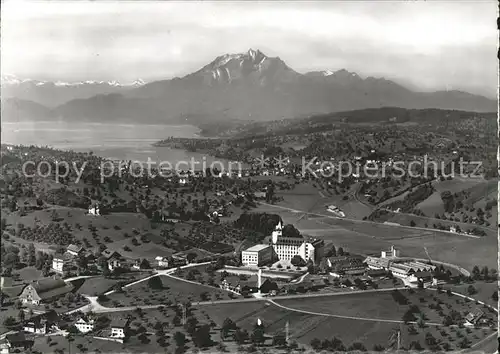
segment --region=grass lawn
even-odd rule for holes
[[[132,273],[126,273],[117,277],[112,277],[107,278],[99,276],[99,277],[83,279],[77,280],[72,282],[77,289],[78,294],[83,294],[91,296],[97,296],[106,292],[111,289],[115,284],[120,283],[126,284],[145,277],[149,276],[149,273],[145,272],[134,272]]]
[[[164,286],[163,290],[154,290],[149,288],[148,281],[145,281],[130,287],[125,288],[123,293],[113,293],[108,296],[109,300],[102,304],[105,306],[131,306],[143,305],[166,304],[167,301],[178,302],[189,300],[195,302],[202,301],[200,294],[208,293],[208,298],[205,300],[216,299],[230,299],[227,292],[207,285],[195,284],[176,279],[166,276],[159,276]]]
[[[493,292],[498,290],[498,284],[495,282],[491,282],[477,281],[472,284],[448,285],[446,285],[442,288],[448,289],[448,288],[455,292],[470,296],[475,299],[482,301],[492,306],[497,306],[497,302],[493,301],[492,296]],[[477,293],[473,295],[468,295],[467,290],[468,286],[471,285],[476,289]]]

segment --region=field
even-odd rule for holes
[[[54,212],[68,224],[75,239],[82,241],[85,239],[93,246],[98,245],[89,229],[89,225],[93,225],[96,229],[97,239],[107,245],[113,242],[125,240],[126,238],[125,234],[132,236],[136,232],[142,233],[149,232],[159,234],[159,230],[152,230],[150,223],[143,214],[125,213],[114,213],[109,215],[97,216],[92,216],[86,215],[86,210],[82,209],[63,207],[53,207],[48,209],[30,212],[24,216],[20,216],[18,212],[1,215],[7,219],[7,224],[14,228],[21,222],[26,227],[33,227],[35,224],[46,225],[51,222],[52,213]],[[44,242],[40,242],[39,250],[45,250],[49,248],[50,244],[43,247]]]
[[[197,284],[179,280],[169,276],[165,276],[159,275],[164,288],[160,290],[154,290],[150,288],[147,281],[125,288],[123,292],[116,292],[108,296],[109,300],[103,303],[104,306],[111,306],[110,303],[114,306],[130,306],[147,305],[164,304],[168,301],[177,302],[188,301],[202,301],[202,295],[207,296],[206,300],[215,299],[230,299],[228,292],[206,285]]]
[[[295,226],[303,233],[330,241],[337,247],[342,247],[352,253],[363,254],[380,254],[380,251],[394,245],[400,248],[403,256],[421,258],[427,258],[424,247],[427,248],[432,259],[459,265],[470,271],[474,265],[482,266],[486,265],[491,268],[497,268],[497,241],[495,237],[486,236],[479,238],[473,238],[445,233],[396,227],[380,224],[357,222],[327,218],[303,218]],[[290,220],[294,217],[296,222],[298,215],[287,212],[283,214]],[[280,211],[276,212],[281,215]]]
[[[354,342],[361,342],[370,350],[376,344],[386,346],[390,335],[396,329],[400,329],[402,334],[402,345],[407,348],[410,342],[419,341],[421,345],[425,347],[425,334],[430,333],[435,337],[444,341],[443,336],[438,332],[443,328],[432,326],[417,329],[417,333],[409,335],[408,326],[396,323],[328,317],[328,314],[351,316],[361,315],[366,318],[400,320],[408,306],[398,305],[389,293],[384,293],[321,297],[302,299],[276,300],[277,304],[304,311],[323,312],[323,316],[292,311],[281,308],[269,302],[222,304],[205,306],[200,309],[219,325],[228,317],[237,323],[240,327],[251,331],[256,323],[257,319],[261,320],[268,335],[283,332],[288,322],[290,339],[307,346],[313,338],[330,339],[337,337],[347,346]],[[432,301],[433,296],[438,296],[444,304],[449,303],[462,312],[476,306],[472,302],[466,303],[457,297],[449,297],[445,294],[439,295],[435,292],[423,294],[405,295],[432,319],[437,319],[438,315],[427,309],[427,305]],[[491,334],[491,330],[473,330],[466,335],[471,341],[476,342]],[[452,338],[451,342],[452,347],[459,342],[457,331],[465,335],[465,330],[456,331],[445,328],[446,335]],[[419,297],[424,297],[426,302],[421,304]],[[459,304],[455,303],[458,298]]]

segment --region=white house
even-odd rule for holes
[[[116,319],[118,320],[113,320],[111,324],[111,332],[110,337],[113,338],[120,338],[122,339],[126,337],[126,333],[128,326],[128,321],[123,319]]]
[[[159,256],[158,255],[155,259],[159,268],[168,268],[169,264],[168,259],[167,257]]]
[[[88,214],[91,215],[98,216],[100,215],[100,211],[99,206],[97,203],[94,207],[90,207],[88,210]]]
[[[23,331],[28,332],[36,334],[40,334],[45,335],[48,331],[48,327],[47,322],[46,320],[39,317],[37,317],[32,320],[25,323],[23,327]]]
[[[53,260],[52,265],[52,269],[56,272],[61,274],[65,272],[68,263],[65,256],[60,254],[55,254]]]
[[[75,327],[82,333],[87,333],[93,331],[95,327],[95,321],[94,319],[83,316],[79,318],[75,324]]]

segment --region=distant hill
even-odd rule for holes
[[[135,87],[117,89],[113,92],[70,100],[53,108],[51,116],[67,120],[104,121],[123,121],[141,123],[158,123],[175,124],[180,122],[198,125],[218,121],[224,122],[238,120],[266,121],[327,113],[389,106],[414,109],[433,108],[485,112],[496,112],[496,101],[484,97],[463,92],[453,91],[425,93],[412,91],[390,80],[370,77],[365,79],[347,70],[300,73],[296,72],[278,57],[272,58],[257,50],[250,49],[247,53],[223,55],[193,73],[183,77],[153,82]],[[17,107],[37,118],[35,106],[27,101],[17,101]],[[47,116],[47,107],[39,107],[40,116]],[[13,112],[7,109],[8,120]],[[19,107],[25,104],[31,108]]]

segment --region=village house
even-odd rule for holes
[[[148,263],[146,259],[137,259],[134,263],[132,267],[133,269],[140,270],[148,269],[150,268],[149,261]]]
[[[157,256],[155,259],[155,260],[157,264],[158,268],[168,268],[169,264],[168,258],[163,256]]]
[[[57,273],[62,274],[65,272],[67,267],[66,267],[68,263],[64,254],[55,254],[53,259],[52,260],[52,269],[57,272]]]
[[[89,207],[88,211],[88,215],[99,216],[100,216],[100,209],[98,204],[94,204],[96,205]]]
[[[110,337],[113,338],[117,338],[122,339],[126,337],[128,328],[128,320],[122,319],[116,319],[111,322],[110,328],[111,326],[111,332]]]
[[[95,320],[89,316],[83,315],[82,316],[78,318],[74,325],[81,333],[87,333],[93,331],[95,327]]]
[[[123,266],[122,256],[117,252],[106,249],[106,250],[102,251],[101,255],[105,258],[108,266],[108,270],[112,271],[117,268],[119,268]]]
[[[19,296],[19,298],[23,304],[40,306],[40,303],[55,299],[71,291],[74,287],[68,284],[61,279],[46,278],[46,279],[37,280],[37,281],[30,284],[26,285],[22,292]]]
[[[71,255],[76,257],[81,255],[83,252],[83,247],[72,244],[70,244],[67,248],[67,253]]]
[[[33,338],[26,335],[22,332],[16,332],[18,333],[13,333],[5,335],[5,340],[10,353],[15,351],[13,350],[26,350],[33,346],[34,342]]]
[[[481,309],[477,308],[475,310],[471,312],[465,317],[465,321],[464,325],[470,327],[476,326],[481,318],[484,316],[484,312]]]
[[[36,334],[40,334],[45,335],[48,331],[48,326],[47,321],[38,317],[36,318],[31,320],[27,322],[23,325],[23,331],[28,332]]]

